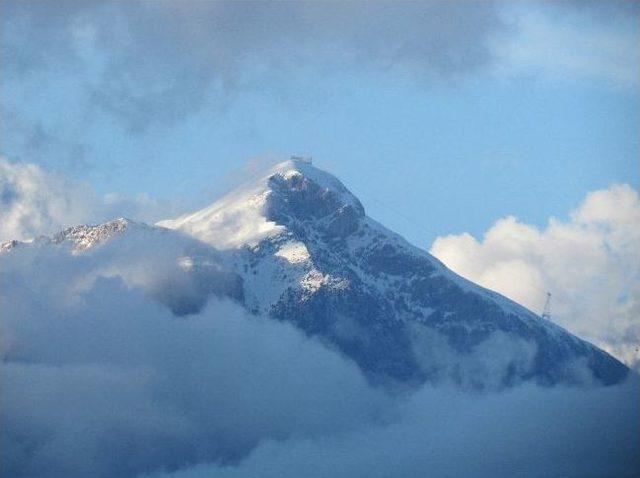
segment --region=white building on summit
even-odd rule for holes
[[[293,161],[302,162],[300,163],[308,164],[312,164],[313,159],[312,156],[303,156],[293,155],[289,158]]]

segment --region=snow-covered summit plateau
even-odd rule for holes
[[[360,201],[336,178],[303,161],[289,161],[276,165],[263,176],[235,190],[200,211],[147,226],[120,219],[100,226],[78,226],[56,236],[49,244],[74,241],[73,254],[83,254],[118,238],[143,234],[167,240],[179,239],[181,246],[174,255],[182,273],[191,274],[194,285],[184,298],[172,288],[170,301],[155,289],[156,296],[179,316],[197,311],[211,294],[224,295],[244,305],[248,311],[291,323],[352,358],[371,379],[413,384],[431,380],[447,379],[481,387],[483,383],[474,383],[474,375],[481,375],[483,367],[499,367],[502,386],[530,379],[544,384],[581,382],[585,369],[597,380],[607,385],[621,381],[629,370],[610,355],[504,297],[461,278],[428,253],[417,248],[367,216]],[[15,247],[5,244],[5,254]]]

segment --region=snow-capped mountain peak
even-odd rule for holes
[[[157,225],[172,229],[177,229],[212,245],[221,251],[246,246],[255,246],[262,240],[285,232],[284,226],[275,219],[285,214],[301,217],[306,214],[311,218],[318,217],[340,210],[354,211],[362,217],[364,213],[361,203],[335,177],[303,161],[289,160],[276,165],[258,179],[249,182],[227,194],[211,205],[196,212],[187,214],[175,219],[160,221]]]
[[[442,355],[468,356],[493,337],[507,336],[530,344],[535,353],[521,364],[512,363],[506,369],[504,382],[532,377],[547,383],[570,380],[572,363],[585,362],[597,379],[612,383],[625,374],[625,367],[608,355],[506,298],[461,278],[428,253],[415,247],[367,216],[360,202],[337,178],[305,162],[289,161],[277,165],[257,180],[240,187],[205,209],[158,225],[180,230],[229,254],[231,266],[243,280],[245,305],[249,310],[293,323],[309,334],[321,337],[351,357],[365,370],[375,376],[389,376],[402,381],[430,379],[434,370],[442,368]],[[432,335],[438,336],[446,353],[434,354]]]
[[[82,254],[124,235],[132,241],[116,241],[146,260],[174,261],[173,266],[164,268],[171,277],[158,277],[159,283],[145,284],[149,294],[180,316],[198,312],[212,295],[223,296],[242,304],[249,312],[291,323],[309,335],[317,337],[354,360],[371,379],[409,383],[446,378],[480,388],[484,384],[474,383],[478,366],[502,360],[501,386],[532,379],[544,384],[583,381],[585,370],[602,383],[617,383],[629,370],[608,354],[508,299],[465,280],[445,267],[441,262],[365,215],[362,204],[337,178],[303,161],[286,161],[231,192],[203,210],[148,226],[121,219],[97,226],[80,226],[68,229],[48,240],[48,244],[72,244],[71,254]],[[105,258],[117,257],[117,246]]]

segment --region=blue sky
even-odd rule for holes
[[[550,216],[565,217],[589,191],[625,181],[638,189],[640,103],[637,5],[630,2],[565,2],[558,6],[529,2],[452,2],[348,4],[142,2],[90,3],[6,2],[2,4],[4,74],[1,96],[3,115],[1,153],[12,162],[33,162],[48,170],[91,184],[99,193],[132,196],[142,193],[195,208],[206,204],[231,185],[239,169],[252,158],[312,154],[317,165],[336,174],[360,197],[370,215],[425,248],[439,235],[466,231],[479,235],[497,218],[512,214],[531,224],[544,225]]]

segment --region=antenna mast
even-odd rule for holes
[[[551,320],[551,293],[547,292],[547,297],[541,317],[543,319]]]

